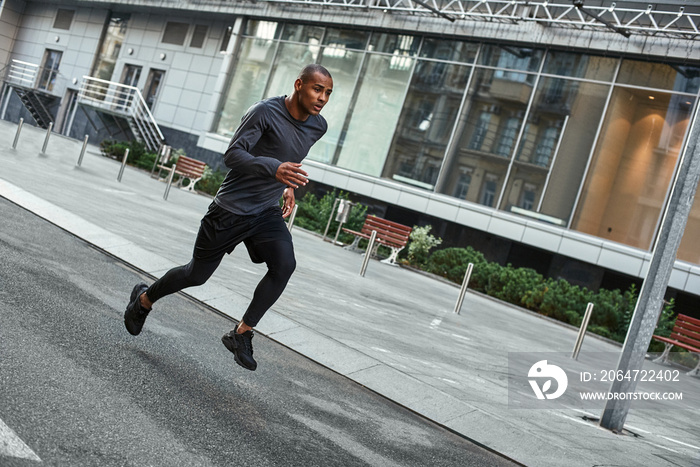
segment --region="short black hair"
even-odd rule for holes
[[[301,71],[298,77],[304,83],[308,81],[315,73],[319,73],[327,77],[332,79],[330,72],[324,67],[318,64],[307,64]]]

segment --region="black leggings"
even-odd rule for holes
[[[192,260],[186,265],[173,268],[149,287],[146,293],[150,301],[154,302],[167,295],[175,293],[185,288],[204,284],[216,270],[225,253],[231,253],[237,244],[244,242],[253,261],[266,263],[268,270],[257,286],[243,319],[248,326],[255,327],[265,313],[281,295],[295,269],[296,265],[291,237],[281,216],[279,209],[273,209],[256,216],[238,216],[226,211],[213,203],[204,219],[198,233]]]

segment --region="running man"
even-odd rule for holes
[[[265,313],[279,298],[296,266],[291,236],[283,219],[290,215],[295,205],[294,189],[307,184],[307,175],[300,162],[306,157],[311,146],[326,133],[327,123],[320,113],[332,93],[333,81],[329,72],[322,66],[313,64],[305,66],[295,81],[292,95],[265,99],[253,105],[244,116],[223,157],[226,166],[230,169],[201,223],[194,247],[192,260],[186,265],[173,268],[150,286],[140,282],[134,287],[124,317],[126,328],[133,335],[139,334],[154,303],[161,298],[185,288],[204,284],[216,270],[226,252],[230,254],[239,243],[244,242],[252,262],[266,263],[268,271],[256,287],[252,300],[238,326],[222,337],[222,343],[233,353],[236,363],[251,371],[257,368],[252,346],[253,330]],[[283,207],[279,207],[279,199],[283,199]]]

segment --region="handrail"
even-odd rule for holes
[[[78,101],[110,112],[130,117],[133,123],[149,147],[157,150],[165,139],[155,119],[147,105],[139,89],[131,86],[84,75],[78,95]]]
[[[8,83],[31,88],[34,88],[38,74],[39,69],[39,65],[14,59],[12,59],[5,79]]]

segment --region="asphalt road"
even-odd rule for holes
[[[514,464],[420,417],[349,380],[258,334],[254,340],[258,370],[252,373],[237,366],[219,339],[235,323],[181,296],[165,297],[148,319],[141,335],[133,338],[123,327],[123,311],[133,284],[143,278],[118,261],[0,197],[0,466],[310,466],[505,466]],[[127,221],[137,230],[140,220],[136,217]]]

